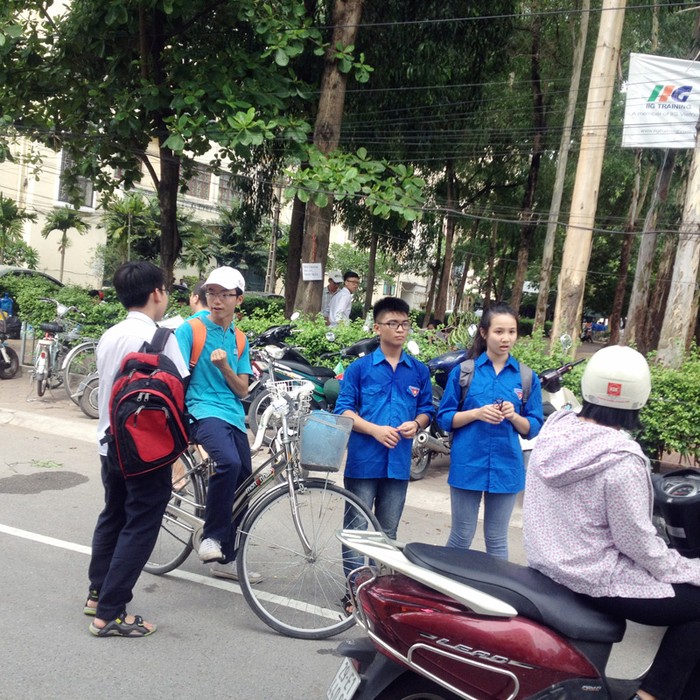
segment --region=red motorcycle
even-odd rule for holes
[[[345,658],[327,693],[329,700],[611,700],[629,700],[637,690],[642,679],[614,679],[605,677],[605,669],[613,644],[622,640],[626,626],[625,619],[608,616],[591,607],[585,596],[574,593],[535,570],[478,552],[417,543],[399,547],[382,534],[346,530],[338,535],[343,545],[369,556],[374,564],[351,573],[353,613],[368,637],[342,643],[338,651]]]

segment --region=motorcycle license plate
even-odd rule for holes
[[[336,675],[327,692],[327,700],[351,700],[360,683],[361,679],[349,658],[345,658],[342,663]]]

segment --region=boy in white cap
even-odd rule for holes
[[[213,270],[203,284],[210,313],[200,317],[206,328],[206,340],[202,351],[193,370],[186,396],[187,407],[192,417],[191,436],[194,442],[201,444],[215,463],[215,469],[209,480],[202,542],[199,551],[200,560],[212,564],[212,575],[238,580],[235,558],[235,530],[230,520],[236,487],[252,472],[251,457],[245,423],[245,413],[240,399],[248,394],[249,377],[252,373],[248,342],[239,357],[234,321],[236,310],[242,301],[245,288],[244,278],[238,270],[225,266]],[[177,328],[176,335],[182,353],[185,358],[191,357],[194,336],[191,325],[186,323]]]

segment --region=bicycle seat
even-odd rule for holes
[[[475,588],[510,604],[523,616],[552,628],[573,640],[600,642],[617,642],[621,640],[626,628],[626,621],[603,613],[592,607],[586,598],[557,583],[537,570],[494,557],[483,552],[417,543],[405,545],[404,554],[413,563]]]
[[[45,332],[50,333],[60,333],[64,331],[64,326],[57,323],[40,323],[40,329]]]

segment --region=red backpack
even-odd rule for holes
[[[185,383],[172,360],[162,353],[172,331],[164,328],[158,328],[151,342],[145,342],[139,351],[130,353],[125,356],[113,384],[110,400],[110,426],[102,443],[112,443],[117,462],[126,478],[140,475],[171,464],[184,452],[188,444],[187,421],[185,415]]]

